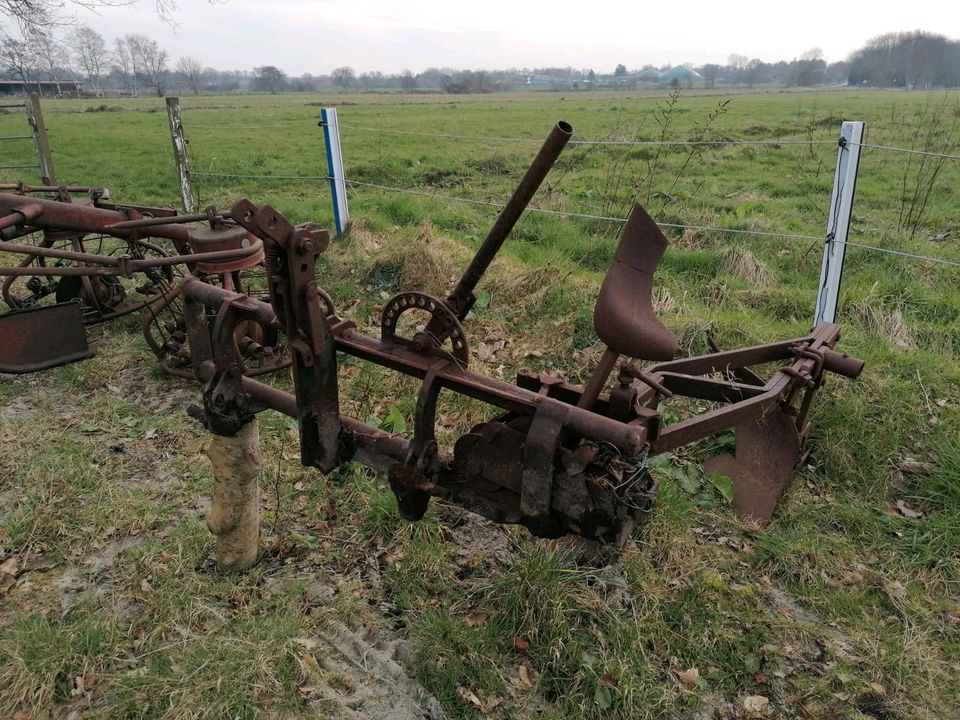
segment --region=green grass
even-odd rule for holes
[[[419,525],[404,522],[382,477],[352,466],[325,477],[298,465],[294,424],[269,412],[262,416],[264,553],[256,568],[244,576],[217,576],[207,562],[212,545],[201,520],[211,475],[202,457],[203,434],[184,412],[199,388],[157,375],[134,318],[96,330],[97,359],[27,378],[1,380],[0,443],[0,558],[42,558],[51,568],[27,571],[0,603],[0,714],[150,718],[295,717],[313,712],[298,688],[310,681],[298,643],[336,617],[397,634],[415,645],[410,669],[453,718],[479,716],[466,688],[496,717],[566,718],[745,717],[744,696],[768,696],[770,717],[916,718],[956,716],[955,679],[960,657],[960,276],[956,269],[850,248],[840,305],[841,349],[866,359],[868,369],[856,384],[831,378],[813,410],[813,452],[763,533],[738,523],[715,486],[696,474],[701,461],[730,437],[683,448],[664,465],[658,506],[621,561],[602,569],[578,566],[568,552],[514,529],[496,527],[448,507],[435,505]],[[219,173],[323,175],[326,171],[318,107],[339,106],[347,175],[357,180],[476,200],[505,200],[554,120],[568,119],[581,139],[652,139],[667,101],[658,95],[520,93],[501,96],[245,96],[182,99],[194,170]],[[830,145],[687,148],[576,146],[568,148],[534,200],[536,207],[620,217],[639,199],[663,222],[822,237],[837,148]],[[527,214],[481,286],[483,301],[466,325],[473,346],[495,336],[509,344],[479,371],[509,379],[516,368],[559,371],[576,382],[587,377],[600,352],[591,322],[593,302],[619,228],[615,223]],[[704,353],[707,330],[726,348],[804,334],[809,328],[820,265],[820,242],[667,228],[672,244],[658,272],[658,310],[689,353]],[[359,187],[351,190],[352,231],[334,241],[319,265],[322,283],[362,328],[379,313],[384,294],[403,288],[446,291],[493,222],[493,208]],[[670,139],[694,138],[720,101],[732,100],[709,128],[708,139],[836,139],[841,119],[865,119],[870,143],[909,147],[925,94],[842,90],[832,93],[684,94],[669,115]],[[114,100],[117,112],[82,112],[88,101],[47,101],[45,111],[61,181],[109,186],[118,202],[176,203],[177,186],[161,100]],[[957,261],[959,162],[944,165],[919,233],[898,228],[906,155],[866,148],[859,171],[853,241]],[[294,220],[333,224],[326,182],[197,178],[201,201],[223,207],[242,196],[275,205]],[[411,416],[417,387],[365,362],[342,363],[343,409],[362,419]],[[438,433],[444,444],[489,413],[477,403],[443,395]],[[531,142],[489,142],[367,132],[347,125],[422,132],[528,138]],[[0,114],[0,135],[22,131],[22,116]],[[900,471],[906,457],[930,464],[924,475]],[[677,679],[689,667],[701,673],[695,688]],[[318,578],[336,589],[319,599],[310,582]],[[684,472],[701,481],[692,492],[677,483]],[[88,675],[94,685],[78,691],[76,678]],[[905,518],[897,501],[924,515]],[[960,101],[955,92],[946,98],[951,115]]]

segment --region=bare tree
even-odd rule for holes
[[[706,84],[708,88],[713,88],[721,72],[721,67],[717,64],[711,63],[703,66],[700,70],[701,75],[704,77]]]
[[[405,69],[401,73],[399,77],[400,86],[402,90],[409,93],[414,91],[416,87],[416,77],[409,69]]]
[[[158,97],[163,97],[166,88],[168,53],[160,47],[156,41],[148,38],[142,38],[139,48],[142,70],[152,89]]]
[[[113,54],[114,68],[123,79],[125,84],[132,95],[138,95],[143,81],[159,96],[163,96],[167,77],[168,53],[159,46],[157,42],[141,34],[128,34],[115,41],[115,50]]]
[[[759,72],[763,65],[763,62],[757,58],[749,60],[748,62],[743,70],[749,88],[752,89],[757,79]]]
[[[50,79],[55,83],[57,95],[62,95],[60,80],[60,70],[69,65],[69,57],[64,46],[57,40],[49,29],[37,29],[28,33],[27,40],[32,45],[49,75]]]
[[[344,91],[348,90],[355,77],[354,70],[350,67],[345,66],[336,68],[332,71],[331,76],[336,83],[341,86]]]
[[[733,53],[728,58],[728,65],[731,69],[733,78],[736,83],[739,83],[749,61],[748,57],[744,55]]]
[[[104,7],[134,5],[139,0],[0,0],[0,36],[11,37],[10,27],[17,27],[22,37],[34,30],[49,30],[56,26],[68,25],[75,21],[68,10],[72,6],[95,9]],[[176,25],[176,13],[179,7],[179,0],[153,0],[155,11],[158,17],[169,25]],[[223,0],[206,0],[211,4],[215,4]]]
[[[180,57],[177,62],[175,69],[176,74],[181,83],[185,86],[195,95],[199,95],[203,74],[203,67],[201,62],[192,57]]]
[[[35,78],[41,59],[32,44],[27,41],[13,38],[8,38],[0,47],[0,64],[9,74],[23,82],[26,89]]]
[[[251,87],[254,91],[267,92],[275,94],[286,89],[288,81],[285,72],[274,66],[264,66],[255,68],[254,67]]]
[[[68,41],[76,60],[87,76],[96,95],[101,97],[103,93],[101,79],[108,57],[105,41],[101,35],[88,26],[80,26],[73,29],[68,36]]]
[[[131,69],[135,83],[135,95],[139,94],[140,81],[144,78],[144,69],[143,48],[145,44],[150,42],[149,38],[141,34],[134,33],[125,35],[124,39],[129,53]]]
[[[138,79],[132,51],[126,38],[117,38],[114,42],[114,49],[111,55],[114,70],[121,78],[127,90],[131,95],[136,96],[139,92]]]

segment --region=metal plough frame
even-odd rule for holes
[[[386,473],[404,516],[421,517],[431,496],[441,497],[499,522],[522,524],[539,536],[570,534],[605,542],[621,541],[651,506],[655,490],[646,466],[649,457],[733,428],[737,437],[737,455],[716,457],[707,467],[732,477],[735,509],[745,520],[768,523],[802,453],[811,401],[829,371],[855,379],[864,363],[832,350],[841,333],[835,324],[822,324],[807,335],[781,342],[673,361],[678,341],[654,316],[650,294],[655,270],[667,240],[642,208],[635,206],[601,290],[593,323],[608,349],[585,389],[545,374],[519,373],[516,386],[470,371],[468,341],[462,324],[475,301],[474,289],[570,136],[573,128],[562,122],[556,126],[457,285],[445,300],[407,291],[385,302],[379,338],[369,337],[338,315],[329,297],[317,284],[314,265],[329,243],[329,234],[310,225],[294,226],[274,209],[240,200],[228,216],[263,242],[270,295],[270,304],[189,277],[182,283],[194,374],[205,383],[203,420],[214,434],[233,436],[260,411],[270,408],[298,419],[302,464],[329,471],[352,459]],[[421,380],[412,438],[397,437],[339,412],[338,354],[344,353]],[[239,328],[252,323],[281,330],[291,348],[294,395],[244,376],[233,343]],[[487,402],[497,413],[458,439],[450,453],[439,449],[435,432],[437,399],[442,390]],[[720,406],[696,417],[665,426],[660,405],[680,397],[708,400]],[[398,335],[397,320],[408,312],[426,314],[429,320],[411,339]],[[621,355],[660,363],[641,368],[629,361],[622,363],[609,393],[603,390]],[[765,380],[752,368],[771,363],[778,364]]]

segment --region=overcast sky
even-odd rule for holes
[[[407,68],[417,72],[431,66],[479,69],[565,65],[610,73],[619,62],[632,69],[647,64],[724,63],[732,52],[769,61],[794,58],[817,46],[828,61],[842,60],[869,39],[884,32],[922,29],[960,38],[960,11],[953,0],[899,2],[815,0],[792,2],[719,2],[715,0],[610,1],[476,0],[469,2],[430,0],[315,0],[222,0],[211,5],[205,0],[180,0],[175,29],[156,18],[153,0],[138,0],[132,6],[76,11],[77,19],[102,33],[108,41],[127,32],[148,34],[168,50],[173,60],[186,54],[218,69],[248,69],[262,65],[276,65],[291,75],[328,73],[332,68],[347,64],[360,72],[372,70],[396,72]]]

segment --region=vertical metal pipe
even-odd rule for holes
[[[555,125],[529,168],[495,222],[479,249],[448,299],[447,302],[462,320],[472,305],[472,292],[495,257],[501,246],[573,134],[572,124],[561,120]]]

